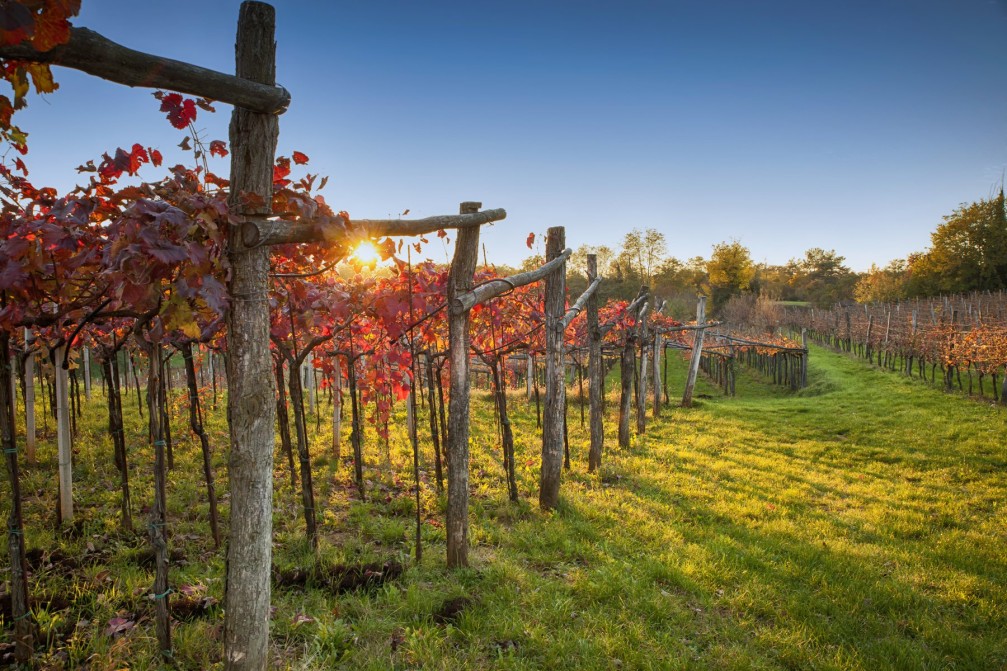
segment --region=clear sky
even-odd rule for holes
[[[524,243],[528,232],[564,225],[568,243],[618,246],[624,233],[633,227],[662,230],[675,257],[708,256],[713,244],[736,237],[761,261],[780,264],[812,247],[835,248],[856,271],[925,248],[931,231],[959,204],[988,196],[1000,186],[1007,163],[1007,3],[1003,0],[741,0],[593,1],[281,0],[277,6],[278,81],[292,91],[292,106],[281,118],[280,153],[300,150],[311,156],[311,171],[328,175],[327,202],[359,218],[454,213],[463,199],[508,209],[509,218],[484,233],[490,262],[515,263],[530,253]],[[184,157],[169,151],[183,136],[167,124],[151,95],[57,67],[61,89],[45,99],[34,97],[14,121],[30,132],[29,166],[35,183],[67,188],[78,181],[74,166],[135,141],[160,148],[172,162]],[[76,22],[127,46],[231,72],[238,0],[147,2],[131,0],[86,0]],[[197,123],[209,139],[226,139],[230,107],[221,104],[216,115],[202,114]]]

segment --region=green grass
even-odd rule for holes
[[[604,467],[599,475],[585,474],[587,443],[572,388],[569,418],[573,471],[565,473],[560,510],[544,515],[535,506],[540,441],[533,408],[517,392],[512,396],[521,504],[508,503],[488,394],[475,391],[472,448],[472,568],[452,573],[444,568],[443,496],[435,492],[431,462],[423,491],[425,557],[421,566],[410,564],[413,508],[404,422],[393,427],[388,453],[368,428],[368,502],[355,500],[348,462],[332,458],[326,419],[313,439],[322,536],[319,561],[326,566],[395,560],[409,566],[403,576],[377,587],[336,595],[319,587],[275,589],[272,627],[274,656],[278,669],[991,669],[1007,667],[1007,566],[1005,414],[997,408],[947,394],[817,348],[812,350],[809,387],[795,395],[742,372],[733,400],[701,381],[695,408],[666,410],[628,450],[615,450],[615,395],[610,396]],[[149,602],[151,570],[135,560],[146,539],[117,531],[115,478],[100,396],[87,407],[75,472],[82,532],[72,538],[53,530],[55,454],[48,443],[26,475],[27,545],[98,561],[36,571],[33,590],[66,596],[69,606],[35,612],[53,646],[40,661],[98,668],[158,668]],[[177,463],[169,491],[172,544],[185,558],[172,569],[171,585],[194,585],[207,595],[222,600],[223,558],[210,545],[196,446],[185,434],[181,408],[175,425]],[[309,566],[315,561],[306,547],[299,501],[278,454],[275,503],[275,563],[280,570]],[[219,668],[221,609],[174,627],[179,668]],[[132,398],[126,398],[136,510],[152,495],[141,425]],[[211,415],[220,491],[226,493],[223,409]],[[104,635],[109,619],[118,615],[138,620],[137,627],[115,638]],[[674,360],[671,390],[680,393],[685,366]]]

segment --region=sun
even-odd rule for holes
[[[374,244],[369,241],[361,241],[353,251],[352,256],[357,261],[366,265],[376,265],[381,259],[380,255]]]

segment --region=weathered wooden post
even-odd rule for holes
[[[60,519],[63,524],[70,524],[74,519],[73,500],[71,440],[71,429],[70,424],[67,371],[64,367],[64,362],[67,345],[63,344],[56,348],[53,353],[54,358],[58,461],[58,474],[60,494]]]
[[[91,366],[90,349],[87,347],[83,347],[83,369],[84,381],[85,397],[89,400],[91,396]]]
[[[807,386],[807,376],[810,353],[808,345],[807,329],[802,327],[801,334],[802,346],[804,350],[803,361],[801,375],[801,386],[802,388]]]
[[[224,631],[225,665],[228,670],[261,669],[267,668],[271,586],[273,465],[275,408],[273,379],[270,355],[268,285],[270,247],[264,245],[248,248],[243,244],[240,226],[233,226],[229,232],[228,255],[231,267],[229,295],[234,297],[227,318],[228,356],[226,360],[228,390],[228,416],[231,448],[229,462],[231,509],[225,592],[226,617]],[[230,207],[239,216],[269,216],[271,208],[273,168],[279,127],[277,116],[234,107],[230,125],[231,168]],[[269,4],[247,1],[241,5],[236,38],[236,77],[274,86],[275,82],[275,10]]]
[[[545,291],[546,389],[544,407],[539,504],[544,511],[554,509],[558,503],[562,465],[565,397],[565,385],[563,363],[564,356],[562,319],[565,315],[565,263],[545,277]],[[552,227],[547,230],[546,253],[546,263],[559,257],[565,248],[565,229],[561,227]]]
[[[659,329],[655,329],[654,333],[653,350],[653,416],[656,420],[660,415],[662,392],[662,372],[661,365],[664,354],[664,333]],[[657,312],[661,312],[664,308],[666,302],[662,301],[661,306],[657,308]]]
[[[620,404],[618,434],[618,445],[622,448],[628,448],[630,444],[630,417],[635,366],[636,330],[628,329],[626,335],[626,339],[621,353],[620,368]],[[636,299],[627,308],[627,312],[633,312],[634,309],[641,310],[646,306],[647,287],[642,287]]]
[[[447,432],[448,476],[447,539],[447,567],[452,568],[467,567],[468,530],[469,404],[470,389],[469,370],[469,309],[451,309],[449,319],[449,343],[450,377],[449,412]],[[479,227],[459,229],[447,289],[447,298],[450,305],[459,295],[471,291],[475,269],[478,259]],[[460,207],[461,214],[477,212],[482,204],[477,202],[463,202]]]
[[[527,372],[526,383],[526,392],[529,404],[533,399],[534,357],[530,350],[526,354],[527,358],[526,365]]]
[[[34,653],[34,632],[35,626],[29,606],[28,569],[25,554],[19,463],[15,437],[15,416],[16,396],[5,397],[10,393],[11,385],[7,383],[15,378],[10,364],[10,334],[3,331],[0,335],[0,442],[4,455],[10,487],[10,506],[8,520],[7,546],[10,559],[10,572],[7,579],[10,603],[10,613],[14,631],[14,661],[25,664],[31,663]]]
[[[638,435],[643,435],[646,431],[647,382],[649,371],[649,337],[648,328],[649,306],[645,306],[641,311],[638,325],[640,352],[640,367],[637,380],[638,385],[636,397],[636,419]]]
[[[334,457],[338,463],[341,456],[342,400],[342,379],[341,366],[338,357],[333,357],[333,364],[332,399],[333,406],[332,417],[332,440],[331,444]]]
[[[601,344],[602,337],[599,325],[598,300],[596,292],[589,299],[587,305],[587,325],[589,341],[589,359],[588,364],[590,420],[590,442],[588,471],[593,472],[600,468],[602,456],[604,435],[603,420],[603,378]],[[587,257],[588,282],[594,282],[597,278],[597,256],[590,253]]]
[[[692,398],[702,354],[702,350],[705,331],[705,312],[706,296],[698,296],[697,311],[697,324],[691,360],[682,401],[681,403],[682,407],[692,407]]]
[[[25,391],[26,445],[26,457],[29,463],[34,463],[36,458],[36,426],[35,403],[35,357],[32,347],[33,336],[31,330],[25,327],[25,350],[26,354],[24,368]]]

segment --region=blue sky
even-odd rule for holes
[[[664,232],[674,257],[709,256],[711,245],[736,237],[761,261],[783,263],[812,247],[835,248],[856,271],[925,248],[931,232],[958,204],[986,197],[999,188],[1007,162],[1007,6],[1003,0],[876,0],[870,1],[778,0],[424,2],[315,2],[277,1],[278,81],[292,91],[293,103],[281,120],[280,153],[300,150],[311,156],[311,171],[330,176],[326,200],[358,217],[384,217],[410,209],[410,217],[454,212],[462,199],[508,209],[509,219],[484,232],[490,262],[515,263],[527,255],[526,233],[564,225],[569,246],[606,244],[615,248],[629,229],[652,227]],[[55,72],[62,89],[44,99],[34,98],[16,120],[30,135],[29,165],[35,183],[68,188],[78,180],[74,166],[134,141],[158,147],[174,162],[185,156],[169,151],[183,136],[168,125],[148,92],[111,84],[61,68]],[[237,0],[152,2],[85,0],[79,24],[130,47],[232,72]],[[208,139],[226,139],[230,107],[197,120]],[[433,243],[430,254],[443,261],[446,252]]]

